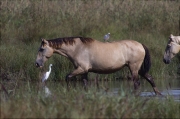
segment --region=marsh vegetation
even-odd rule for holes
[[[129,83],[132,81],[123,80],[125,81],[103,81],[99,82],[99,90],[96,86],[92,80],[86,92],[80,82],[76,86],[72,88],[68,91],[66,87],[66,82],[62,81],[58,82],[48,81],[46,87],[52,93],[47,95],[45,90],[40,83],[34,82],[12,82],[8,84],[9,88],[9,96],[5,98],[5,94],[1,91],[1,118],[57,118],[120,118],[179,118],[180,115],[179,110],[180,103],[179,100],[175,101],[173,96],[167,93],[163,93],[164,97],[155,96],[152,93],[152,89],[150,85],[146,81],[142,81],[141,91],[144,93],[151,93],[151,95],[146,95],[140,96],[133,94],[133,87],[129,87]],[[162,86],[160,81],[157,85],[162,92],[170,89],[170,87],[166,85]],[[177,88],[180,82],[174,79],[174,81],[171,81],[172,85],[171,89]]]
[[[3,101],[5,97],[1,98],[1,116],[4,117],[86,117],[139,117],[167,117],[172,118],[179,117],[179,103],[174,101],[172,97],[168,97],[166,101],[161,101],[155,98],[145,99],[134,95],[126,90],[120,92],[118,96],[103,95],[92,87],[89,88],[88,93],[80,88],[72,89],[69,93],[66,89],[66,87],[60,84],[54,87],[58,87],[57,89],[53,89],[56,96],[56,98],[47,98],[43,97],[38,93],[39,81],[43,71],[47,70],[50,63],[53,63],[52,72],[48,80],[60,83],[65,79],[66,74],[73,70],[72,63],[62,56],[55,55],[48,60],[44,68],[40,70],[35,67],[35,61],[38,49],[41,41],[40,38],[50,39],[69,36],[81,36],[90,37],[97,40],[103,41],[103,36],[110,31],[111,35],[109,40],[112,41],[127,39],[133,39],[146,45],[150,51],[152,62],[150,73],[160,85],[167,85],[164,81],[165,78],[173,79],[179,77],[178,71],[179,59],[178,55],[174,58],[171,64],[165,65],[162,60],[165,48],[170,34],[178,35],[179,29],[179,1],[149,1],[143,0],[139,1],[125,0],[74,0],[70,1],[64,0],[56,0],[52,1],[48,0],[40,0],[36,1],[32,0],[5,0],[1,1],[0,26],[1,24],[0,51],[1,56],[0,61],[0,76],[1,82],[7,90],[10,96],[7,101]],[[99,75],[99,79],[103,81],[106,76],[109,81],[127,79],[128,72],[127,68],[115,73],[106,75]],[[95,74],[89,74],[90,80],[94,80]],[[124,87],[123,82],[120,86]],[[4,92],[2,88],[0,92]],[[23,82],[22,84],[17,82]]]

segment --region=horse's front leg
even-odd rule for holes
[[[87,78],[88,73],[84,73],[86,74],[82,74],[81,78],[84,84],[84,85],[85,90],[88,84],[88,76]]]
[[[78,68],[74,70],[74,71],[67,75],[66,74],[66,79],[67,87],[69,87],[69,79],[75,76],[80,74],[84,74],[86,72],[80,67],[78,67]]]

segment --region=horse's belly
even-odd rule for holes
[[[122,68],[119,68],[115,69],[105,69],[101,70],[97,69],[90,69],[89,72],[97,73],[102,74],[106,74],[113,73],[121,69]]]
[[[99,73],[104,74],[113,73],[121,69],[125,64],[126,63],[117,64],[119,63],[113,65],[109,65],[105,64],[107,65],[103,64],[105,65],[100,65],[92,66],[91,70],[90,68],[89,71],[90,72]]]

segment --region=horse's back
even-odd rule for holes
[[[131,63],[135,63],[141,61],[142,63],[145,55],[145,52],[143,47],[142,44],[136,41],[130,40],[120,40],[122,41],[106,42],[101,42],[97,41],[93,42],[89,48],[89,52],[90,56],[89,55],[90,64],[92,69],[97,70],[97,72],[101,72],[100,71],[104,72],[108,71],[107,72],[119,70],[121,68],[125,65]]]
[[[118,40],[120,41],[108,42],[101,42],[97,41],[93,43],[91,47],[92,47],[92,51],[95,50],[94,52],[101,53],[105,53],[107,55],[114,55],[112,54],[117,52],[118,54],[127,55],[134,55],[139,54],[140,56],[140,54],[144,55],[145,52],[143,47],[142,44],[136,41],[132,40]]]

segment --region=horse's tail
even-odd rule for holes
[[[139,71],[139,73],[142,77],[143,76],[147,73],[149,72],[151,65],[151,59],[149,51],[147,47],[143,44],[141,45],[143,46],[145,51],[145,55],[144,60]]]

